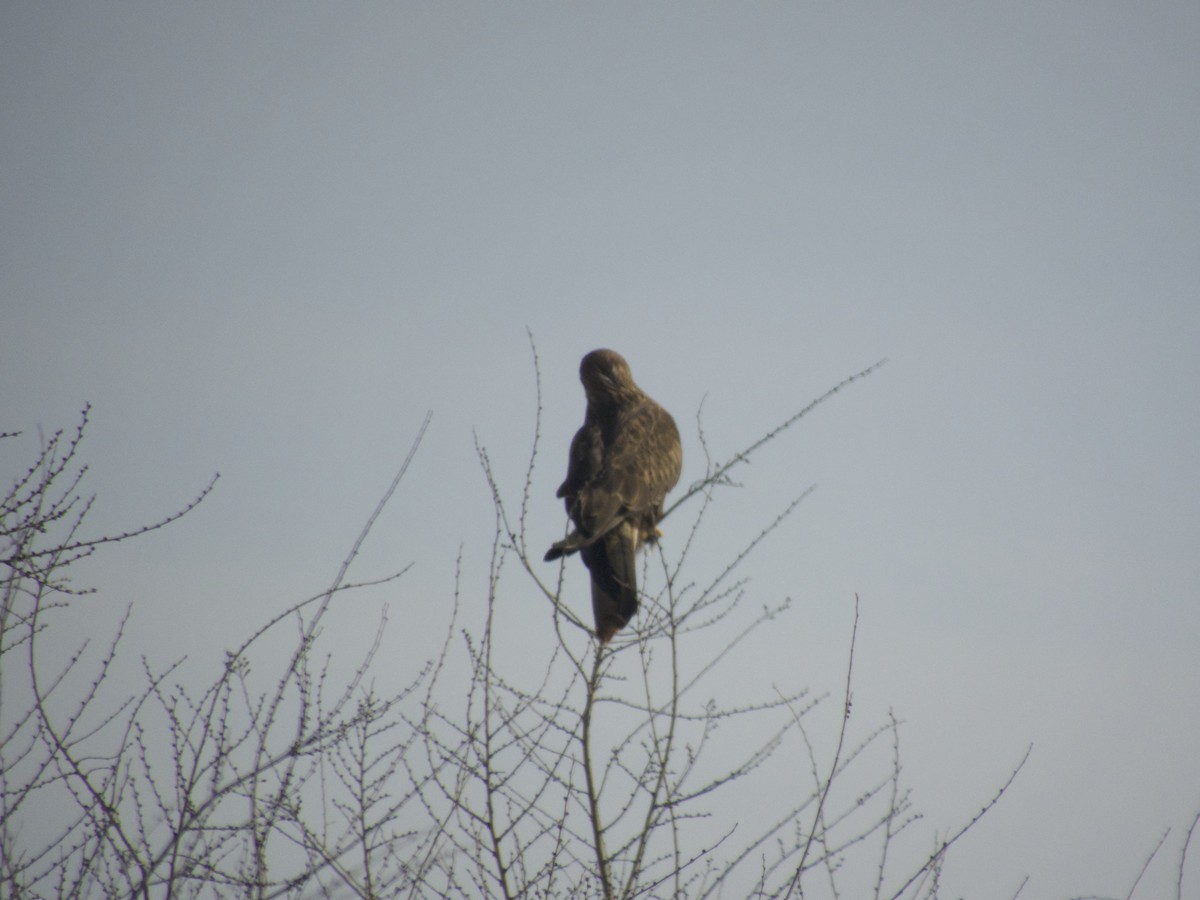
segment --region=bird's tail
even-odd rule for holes
[[[606,643],[633,618],[638,608],[636,573],[637,527],[627,521],[604,535],[603,539],[582,549],[582,556],[590,571],[596,637],[602,644]]]

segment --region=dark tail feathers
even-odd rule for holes
[[[582,548],[581,555],[591,574],[592,598],[596,635],[601,644],[606,643],[633,618],[638,608],[636,572],[637,527],[629,523],[623,523],[593,544]]]

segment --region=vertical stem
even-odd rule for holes
[[[586,694],[582,717],[582,749],[590,816],[593,834],[593,845],[596,856],[598,872],[605,900],[612,900],[613,894],[609,871],[609,866],[604,847],[603,834],[604,829],[601,822],[597,784],[591,750],[591,725],[595,698],[600,676],[600,661],[605,648],[597,642],[592,673],[586,684]]]

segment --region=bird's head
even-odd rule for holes
[[[580,368],[580,378],[589,402],[606,402],[637,391],[628,363],[619,353],[608,349],[598,349],[592,351],[583,357]]]

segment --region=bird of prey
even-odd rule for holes
[[[663,514],[663,500],[681,476],[682,450],[678,431],[672,416],[638,387],[624,358],[613,350],[597,349],[585,355],[579,370],[587,401],[584,423],[571,441],[567,477],[557,491],[575,528],[545,554],[547,562],[578,551],[590,573],[596,638],[604,645],[629,622],[638,609],[635,551],[661,536],[656,527]]]

